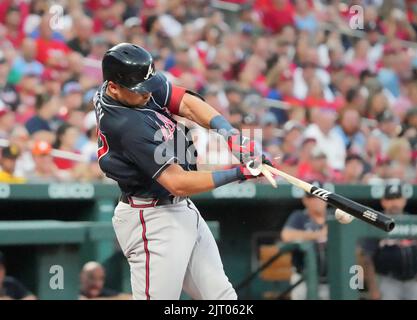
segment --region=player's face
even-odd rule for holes
[[[326,214],[327,203],[318,198],[314,197],[303,197],[303,202],[306,208],[309,213],[310,214],[316,217],[324,217]]]
[[[109,90],[111,94],[112,94],[114,98],[125,105],[135,107],[141,107],[146,105],[146,104],[150,99],[152,94],[150,93],[145,93],[141,94],[133,92],[125,88],[111,82],[109,84]]]
[[[381,204],[387,214],[401,214],[403,211],[406,204],[406,199],[404,198],[398,198],[396,199],[382,199]]]
[[[13,173],[15,169],[16,164],[16,160],[14,159],[4,158],[1,163],[1,165],[4,171],[11,173]]]
[[[105,275],[104,270],[100,269],[96,269],[88,274],[85,284],[85,289],[88,293],[90,297],[96,297],[99,295],[103,288],[105,280]]]

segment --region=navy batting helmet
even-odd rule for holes
[[[156,72],[152,56],[148,51],[136,45],[128,43],[120,43],[107,51],[104,56],[102,62],[103,79],[107,81],[111,81],[120,85],[136,93],[147,93],[156,91],[166,80],[165,76],[160,72]]]

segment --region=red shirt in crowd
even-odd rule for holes
[[[5,22],[6,16],[8,11],[11,6],[14,6],[18,8],[21,16],[20,27],[23,31],[23,27],[25,20],[29,13],[29,5],[27,1],[21,0],[3,0],[1,1],[0,2],[0,23],[4,24]]]
[[[7,13],[10,7],[13,6],[19,10],[20,14],[20,23],[16,34],[14,34],[7,32],[5,37],[15,48],[19,48],[22,42],[25,37],[24,30],[24,23],[26,19],[29,14],[29,5],[26,1],[20,0],[2,0],[0,3],[0,23],[5,25]]]
[[[254,9],[258,11],[262,18],[262,22],[265,28],[274,33],[280,32],[285,25],[294,25],[294,20],[295,10],[293,4],[288,0],[283,0],[284,4],[281,8],[277,7],[273,0],[255,0]],[[312,0],[308,1],[310,8],[313,4]]]
[[[341,173],[338,171],[328,168],[325,172],[321,172],[315,171],[314,170],[309,163],[300,163],[298,167],[297,173],[297,177],[303,180],[308,181],[321,181],[319,182],[333,181],[337,180],[337,181],[341,180]]]
[[[37,50],[37,55],[36,59],[43,64],[46,64],[48,60],[56,55],[67,54],[71,51],[69,47],[64,43],[63,42],[52,39],[48,39],[38,38],[37,40],[36,38]]]

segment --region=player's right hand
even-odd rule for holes
[[[239,161],[239,162],[243,164],[249,161],[249,159],[255,155],[255,141],[254,141],[247,137],[239,134],[234,134],[229,136],[227,140],[229,148],[229,149],[232,153]]]

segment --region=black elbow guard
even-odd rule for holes
[[[203,101],[205,101],[205,99],[199,94],[195,92],[188,89],[186,89],[185,92],[192,95],[197,97],[201,99]]]

